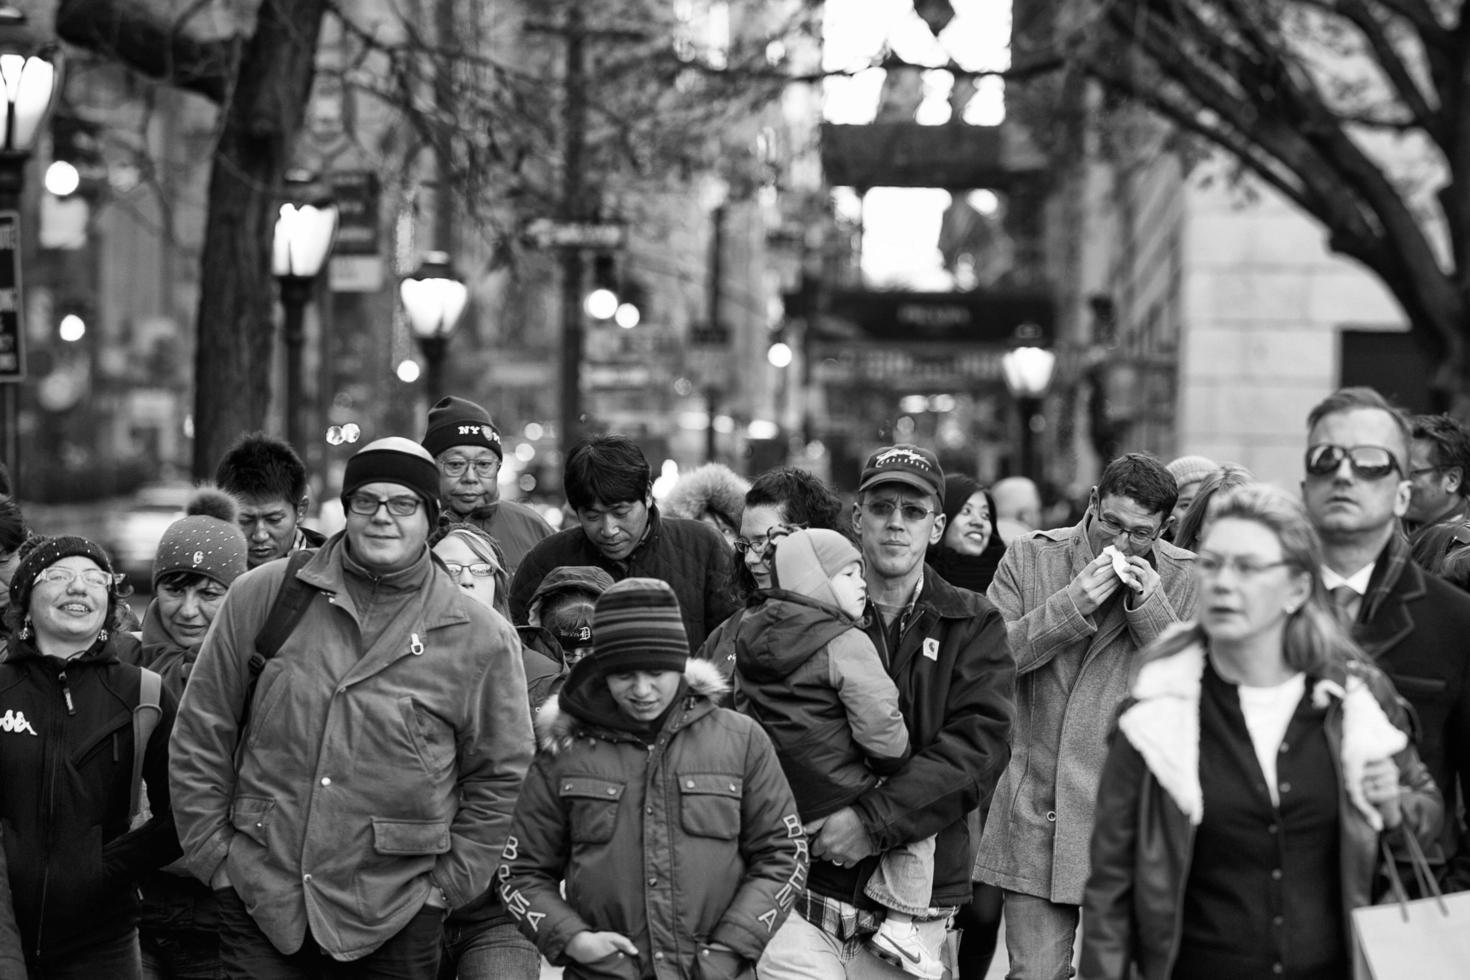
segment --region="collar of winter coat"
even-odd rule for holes
[[[574,667],[561,691],[549,698],[536,716],[535,723],[538,743],[543,751],[556,754],[570,746],[580,734],[612,741],[629,740],[628,722],[617,707],[593,658],[587,656]],[[681,690],[665,720],[665,731],[673,733],[715,709],[714,701],[728,689],[725,679],[714,663],[692,656],[687,662]]]
[[[1144,663],[1130,693],[1133,700],[1118,719],[1118,728],[1137,751],[1159,784],[1194,825],[1199,825],[1204,811],[1199,777],[1200,699],[1207,653],[1202,643],[1195,642],[1176,653]],[[1355,674],[1338,670],[1310,685],[1314,705],[1340,713],[1342,735],[1339,749],[1345,792],[1373,829],[1382,830],[1381,816],[1362,794],[1362,774],[1367,763],[1399,753],[1408,745],[1408,736],[1392,724],[1365,681]],[[1178,624],[1170,632],[1192,629],[1192,624]]]
[[[1396,529],[1375,561],[1374,567],[1362,605],[1358,622],[1369,622],[1373,620],[1386,598],[1394,589],[1412,561],[1409,543],[1402,531]]]
[[[735,641],[738,668],[751,681],[764,682],[786,677],[843,632],[857,627],[857,622],[833,607],[801,594],[779,589],[770,589],[759,592],[765,599],[760,606],[748,610],[739,625]]]
[[[161,656],[172,651],[178,651],[185,663],[193,663],[197,658],[200,648],[186,649],[179,645],[167,632],[162,624],[156,598],[149,603],[142,619],[140,639],[144,654],[143,661],[148,664],[155,664]]]
[[[424,627],[431,628],[468,621],[468,617],[458,604],[464,592],[449,579],[448,573],[432,561],[430,550],[426,546],[417,561],[406,569],[383,576],[375,576],[348,555],[345,531],[340,531],[328,539],[298,572],[298,578],[316,589],[338,597],[339,604],[344,604],[340,597],[347,594],[346,577],[351,575],[376,588],[407,592],[422,592]],[[432,587],[438,585],[441,576],[444,588]]]
[[[948,582],[933,568],[926,565],[920,587],[920,592],[914,605],[916,611],[926,608],[931,609],[939,616],[946,619],[970,619],[975,615],[974,600],[981,597],[966,590],[962,591]]]

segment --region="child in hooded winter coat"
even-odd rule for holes
[[[774,743],[809,834],[814,834],[828,816],[849,804],[908,761],[910,745],[897,691],[873,644],[857,624],[867,601],[861,554],[845,536],[829,529],[799,530],[774,541],[773,586],[762,605],[746,614],[736,638],[737,704],[759,721]],[[921,942],[912,918],[929,910],[934,873],[934,837],[885,851],[865,886],[865,895],[889,911],[868,944],[874,953],[912,975],[937,980],[943,967]]]
[[[576,663],[558,694],[549,699],[536,720],[541,746],[523,785],[497,876],[503,903],[522,931],[569,980],[669,978],[748,980],[766,944],[783,923],[807,877],[807,842],[789,789],[769,740],[756,723],[712,701],[726,689],[723,677],[708,661],[692,660],[675,592],[661,580],[629,577],[599,595],[593,613],[593,652]]]

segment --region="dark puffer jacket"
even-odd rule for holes
[[[18,641],[0,667],[0,728],[6,749],[0,753],[0,818],[17,921],[27,950],[45,955],[124,935],[138,920],[137,878],[181,855],[169,805],[167,745],[176,710],[176,698],[165,688],[161,700],[162,715],[145,750],[143,771],[152,817],[139,828],[129,831],[133,765],[133,712],[140,699],[141,669],[119,660],[120,648],[136,661],[136,639],[120,633],[68,661],[42,656],[30,641]]]
[[[536,545],[517,568],[510,589],[511,620],[519,626],[529,623],[529,603],[542,579],[553,569],[563,566],[590,565],[606,570],[616,582],[629,577],[649,577],[663,580],[676,591],[691,649],[698,649],[712,630],[738,608],[730,586],[730,548],[716,531],[702,522],[660,517],[657,507],[650,507],[647,535],[625,561],[617,562],[604,557],[578,525],[562,530]]]
[[[897,689],[885,671],[871,640],[839,613],[803,596],[773,589],[766,602],[751,611],[741,622],[736,641],[737,706],[756,719],[774,743],[804,822],[829,815],[877,784],[877,776],[895,773],[908,756],[908,736],[898,704]]]
[[[746,975],[790,910],[807,872],[807,845],[792,796],[768,739],[749,718],[714,706],[708,696],[723,690],[723,681],[707,662],[690,660],[684,690],[671,708],[653,744],[628,729],[593,658],[575,666],[559,698],[547,703],[536,723],[543,743],[524,784],[498,876],[505,905],[525,933],[553,963],[566,966],[566,978],[610,977],[675,979]],[[587,967],[567,960],[564,947],[573,936],[588,929],[618,931],[638,945],[637,961],[620,954]],[[710,942],[729,946],[744,963],[734,964],[707,949]]]

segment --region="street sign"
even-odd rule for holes
[[[332,254],[337,256],[354,255],[377,255],[379,251],[380,190],[378,175],[369,171],[343,171],[329,174],[328,178],[339,213],[339,223]]]
[[[558,221],[547,218],[540,218],[531,222],[526,229],[526,234],[538,247],[595,248],[618,248],[624,244],[626,236],[625,226],[618,224],[569,221]]]
[[[1004,349],[1022,324],[1033,324],[1040,329],[1043,345],[1052,336],[1055,318],[1055,303],[1045,291],[979,290],[968,292],[928,292],[857,290],[833,290],[827,296],[822,315],[810,319],[809,335],[822,339],[885,341],[904,346],[928,343],[992,344]],[[795,310],[796,297],[788,299],[787,312]]]
[[[0,383],[21,381],[24,376],[24,337],[21,298],[20,217],[17,211],[0,211]]]

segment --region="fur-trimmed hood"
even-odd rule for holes
[[[738,532],[744,508],[744,497],[751,484],[723,464],[707,463],[680,476],[662,502],[663,511],[670,517],[698,520],[707,512],[712,513]]]
[[[595,655],[578,661],[560,692],[550,697],[536,714],[534,724],[539,748],[553,755],[568,747],[578,734],[583,732],[606,733],[610,726],[603,722],[609,712],[618,712],[594,659]],[[682,711],[684,717],[670,717],[665,724],[678,725],[688,723],[690,710],[702,707],[711,708],[730,687],[715,663],[692,656],[687,662],[683,681],[684,687],[677,699],[683,701],[682,709],[676,704],[674,712]]]
[[[1204,811],[1199,775],[1200,703],[1206,656],[1204,646],[1194,643],[1174,654],[1145,663],[1132,688],[1133,703],[1119,716],[1118,728],[1139,753],[1158,783],[1195,826],[1200,823]],[[1408,745],[1408,736],[1392,723],[1365,680],[1351,672],[1340,677],[1315,680],[1311,690],[1314,705],[1324,709],[1339,704],[1343,725],[1340,752],[1345,793],[1373,829],[1382,829],[1381,816],[1362,794],[1362,774],[1367,763],[1397,754]]]

